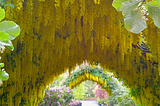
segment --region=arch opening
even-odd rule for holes
[[[130,96],[129,93],[125,87],[122,87],[122,86],[119,81],[118,82],[117,78],[115,78],[114,79],[113,74],[110,73],[101,68],[97,65],[93,65],[85,64],[87,65],[82,65],[78,68],[73,71],[72,72],[70,76],[65,76],[68,74],[62,74],[64,75],[59,78],[63,81],[60,84],[60,86],[62,86],[64,85],[74,89],[76,87],[77,90],[78,88],[78,91],[82,93],[81,91],[79,91],[78,87],[76,86],[78,86],[84,82],[88,80],[95,82],[97,82],[97,84],[101,85],[103,90],[107,91],[107,95],[108,93],[111,100],[112,98],[112,101],[115,101],[115,105],[117,101],[118,103],[118,100],[113,100],[112,96],[113,98],[113,95],[115,99],[117,95],[119,93],[120,93],[119,98],[120,99],[123,94],[123,98],[124,96],[125,98],[124,93],[127,94],[128,92],[128,97],[125,99],[129,99]],[[107,102],[112,104],[109,105],[114,105],[114,103],[112,102]],[[83,91],[82,86],[80,86],[80,89]],[[132,105],[134,106],[134,101]],[[129,100],[133,101],[132,99]],[[79,93],[78,96],[80,95]],[[121,102],[123,103],[122,100]],[[73,91],[74,93],[74,90]],[[107,98],[106,99],[107,101]]]

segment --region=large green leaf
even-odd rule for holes
[[[142,19],[141,13],[140,10],[135,10],[137,11],[132,11],[130,14],[126,15],[126,16],[124,20],[125,26],[125,28],[131,32],[138,34],[139,33],[144,30],[147,26],[146,22],[143,20]]]
[[[120,9],[122,5],[123,2],[128,0],[114,0],[112,4],[113,7],[118,11],[120,11]]]
[[[0,7],[0,21],[4,19],[5,17],[5,10]]]
[[[160,28],[160,7],[157,7],[153,5],[148,5],[148,10],[149,14],[153,20],[155,25],[159,28]]]
[[[123,2],[122,5],[121,9],[122,11],[123,16],[125,16],[135,9],[136,8],[137,8],[139,3],[141,2],[139,1],[125,1],[127,2]]]
[[[10,39],[10,38],[9,34],[4,32],[5,31],[0,31],[0,41],[9,41]]]
[[[4,31],[10,35],[10,40],[12,40],[16,38],[20,33],[20,29],[19,24],[18,26],[15,22],[11,21],[4,21],[0,23],[0,31]]]
[[[1,78],[3,82],[4,81],[8,80],[9,76],[9,74],[4,71],[0,71],[0,80]]]

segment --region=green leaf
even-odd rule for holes
[[[0,31],[0,41],[9,41],[10,39],[10,38],[9,34],[5,33],[4,31]]]
[[[0,68],[4,67],[4,63],[0,63]]]
[[[4,81],[8,80],[9,76],[9,74],[4,71],[0,71],[0,80],[1,78],[3,82]]]
[[[123,2],[122,5],[121,9],[122,11],[123,16],[125,16],[135,9],[136,8],[137,8],[139,3],[141,2],[139,1],[125,1],[127,2]]]
[[[6,0],[0,0],[0,4],[2,8],[6,3],[5,2],[5,1]]]
[[[3,6],[5,7],[9,5],[13,8],[17,7],[12,3],[8,3]]]
[[[124,20],[125,26],[126,29],[133,33],[137,34],[144,30],[147,26],[146,22],[143,20],[142,19],[141,12],[138,10],[134,11],[133,10],[130,14],[126,15],[126,16]]]
[[[0,7],[0,21],[4,19],[5,17],[5,10]]]
[[[12,44],[11,46],[7,46],[9,50],[10,49],[12,52],[14,50],[14,46]]]
[[[12,42],[10,41],[0,41],[0,46],[11,46],[12,44]]]
[[[148,11],[148,4],[144,4],[143,6],[144,6],[147,11]]]
[[[153,20],[156,27],[157,26],[159,29],[160,27],[160,7],[156,7],[153,5],[148,5],[148,10],[149,14]]]
[[[18,26],[15,22],[11,21],[4,21],[0,23],[0,31],[4,31],[10,35],[10,40],[12,40],[16,38],[20,33],[20,29],[19,24]]]
[[[153,1],[152,1],[146,4],[157,6],[160,6],[160,0],[155,0]]]
[[[0,87],[3,83],[3,82],[1,78],[0,79]]]
[[[11,41],[10,40],[8,41],[0,41],[0,45],[5,46],[7,46],[12,52],[14,49],[14,47]]]
[[[120,11],[120,9],[122,5],[123,2],[128,0],[114,0],[112,4],[113,7],[118,11]]]

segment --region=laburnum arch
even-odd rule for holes
[[[160,68],[160,29],[155,27],[152,20],[147,21],[148,27],[143,32],[143,34],[146,38],[146,43],[150,49],[150,53],[143,53],[139,46],[141,45],[141,36],[130,33],[124,28],[122,17],[120,12],[117,12],[112,6],[112,0],[13,0],[13,2],[17,7],[13,9],[9,7],[6,8],[6,16],[8,20],[13,20],[21,26],[21,34],[15,42],[14,41],[15,49],[13,53],[8,51],[2,56],[6,71],[10,74],[9,80],[3,83],[3,85],[0,89],[0,102],[2,106],[15,106],[27,104],[29,106],[33,106],[38,105],[39,98],[43,98],[43,91],[49,83],[53,82],[55,76],[65,72],[68,68],[71,71],[76,65],[76,63],[81,64],[83,60],[87,60],[91,62],[95,61],[96,63],[98,60],[103,68],[111,70],[118,77],[124,79],[126,84],[127,84],[136,92],[135,95],[143,106],[157,106],[160,102],[160,76],[158,71]]]
[[[117,80],[114,79],[112,74],[110,73],[106,73],[106,72],[104,73],[103,69],[98,67],[99,66],[93,67],[89,66],[85,66],[85,68],[82,68],[78,70],[77,71],[72,73],[71,76],[70,76],[64,81],[63,85],[69,86],[69,87],[73,89],[73,88],[77,86],[83,82],[87,80],[89,80],[93,81],[102,86],[102,88],[106,90],[108,94],[112,95],[112,91],[116,89],[117,89],[118,85],[119,87]]]

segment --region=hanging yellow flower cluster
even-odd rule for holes
[[[159,76],[160,68],[160,45],[160,30],[154,26],[153,21],[148,21],[148,28],[142,33],[146,38],[146,43],[150,49],[151,53],[145,53],[136,45],[140,35],[129,34],[124,27],[121,14],[116,11],[112,6],[112,0],[13,0],[13,2],[18,8],[13,9],[8,6],[6,9],[6,16],[8,20],[13,20],[21,26],[21,34],[14,43],[15,47],[15,51],[11,53],[8,50],[3,57],[6,67],[5,68],[10,75],[9,80],[4,83],[0,90],[0,105],[5,106],[16,106],[26,104],[29,106],[35,106],[38,104],[39,98],[43,98],[43,91],[49,83],[53,82],[54,78],[63,73],[68,69],[71,71],[76,65],[76,63],[80,64],[84,60],[100,62],[102,67],[110,70],[118,77],[124,79],[126,84],[127,84],[136,92],[138,88],[138,93],[135,95],[143,106],[155,106],[160,104],[160,74]],[[141,44],[140,39],[139,44]]]

